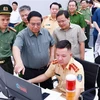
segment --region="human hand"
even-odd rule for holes
[[[30,79],[28,80],[27,81],[27,82],[32,83],[31,79]]]
[[[85,19],[86,23],[89,25],[92,23],[90,21]]]
[[[20,63],[18,64],[19,63],[15,64],[14,71],[16,74],[20,74],[21,70],[22,72],[23,76],[25,72],[25,68],[23,64]]]

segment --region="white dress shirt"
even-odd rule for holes
[[[15,12],[14,9],[11,13],[10,19],[10,23],[18,23],[22,21],[19,13],[18,8]]]

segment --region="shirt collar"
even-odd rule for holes
[[[83,8],[85,9],[80,9],[83,10],[87,10],[89,8]]]
[[[66,67],[68,69],[69,69],[69,65],[73,63],[74,62],[74,58],[72,56],[69,62]]]
[[[25,26],[26,26],[25,22],[22,21],[22,25]]]
[[[30,38],[31,36],[35,36],[35,34],[28,28],[30,27],[27,27]],[[38,31],[39,35],[40,35],[44,34],[43,33],[41,28],[39,32]]]
[[[56,22],[56,19],[54,19],[50,16],[52,15],[48,15],[49,19],[51,20],[55,20]]]
[[[7,27],[3,33],[9,32],[11,30],[8,28]],[[1,29],[0,30],[2,33]]]
[[[69,11],[70,16],[72,16],[77,15],[77,11],[74,11],[76,12],[72,15],[70,13]]]
[[[74,27],[72,23],[71,22],[70,25],[69,29],[75,28]],[[63,30],[60,26],[59,29],[59,30]]]

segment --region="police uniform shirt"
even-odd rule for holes
[[[10,57],[12,54],[12,46],[16,37],[16,34],[12,29],[8,28],[5,30],[6,31],[2,33],[1,29],[0,32],[0,59],[7,58],[5,57]]]
[[[74,15],[70,15],[70,21],[71,23],[79,25],[81,28],[85,28],[86,27],[86,23],[83,15],[81,14],[79,13],[81,12],[75,12],[75,14]]]
[[[47,17],[43,19],[42,26],[43,27],[47,29],[50,33],[52,35],[54,30],[59,26],[57,20],[56,19],[52,19],[51,15],[48,15]]]
[[[87,9],[80,9],[80,11],[84,17],[85,20],[87,20],[91,21],[92,11],[91,13],[89,8],[85,8]]]
[[[17,35],[19,32],[27,27],[26,25],[22,20],[22,22],[18,24],[18,25],[13,28],[15,28],[17,32],[16,31]]]
[[[73,58],[71,58],[68,64],[64,70],[58,63],[51,63],[51,66],[50,64],[49,68],[45,73],[45,74],[47,77],[51,77],[55,75],[56,75],[57,78],[59,82],[58,81],[58,86],[57,87],[60,91],[65,92],[66,92],[66,75],[70,74],[74,74],[77,78],[76,79],[76,88],[82,88],[83,90],[80,92],[84,92],[83,91],[84,89],[84,73],[83,66]]]

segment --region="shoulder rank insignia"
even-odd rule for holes
[[[76,65],[72,63],[72,64],[69,65],[69,70],[73,69],[76,73],[79,69]]]
[[[76,12],[82,15],[83,14],[79,11]]]
[[[12,27],[8,27],[9,29],[15,32],[18,32]]]
[[[57,64],[58,62],[55,58],[52,62],[52,64]]]
[[[48,17],[48,16],[44,16],[43,19],[49,18]]]
[[[18,23],[13,26],[15,27],[21,24],[22,22],[22,21]]]

